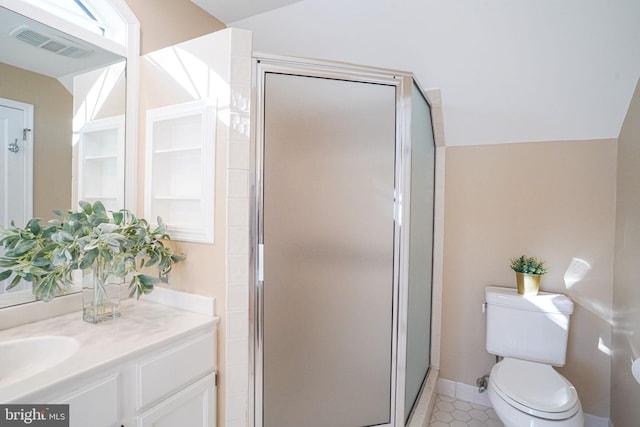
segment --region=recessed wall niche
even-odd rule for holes
[[[124,204],[124,160],[123,156],[125,135],[125,119],[124,115],[88,121],[79,132],[78,169],[78,200],[94,203],[100,199],[108,210],[119,210]]]
[[[144,216],[154,221],[158,216],[162,218],[174,240],[208,243],[214,243],[214,223],[213,218],[215,147],[215,103],[204,101],[194,101],[148,110],[146,127],[145,190]]]

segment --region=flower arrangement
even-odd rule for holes
[[[81,209],[76,212],[70,210],[64,214],[60,210],[53,211],[61,219],[53,219],[43,226],[38,218],[31,219],[24,228],[16,227],[12,221],[10,228],[1,230],[0,244],[6,249],[0,260],[0,280],[12,278],[6,289],[14,287],[23,279],[33,284],[33,290],[36,296],[46,302],[51,300],[72,285],[72,270],[91,268],[107,276],[124,278],[130,275],[130,296],[140,297],[151,292],[160,278],[138,272],[144,267],[158,266],[160,276],[166,276],[171,270],[173,264],[184,259],[182,255],[175,254],[172,249],[164,246],[163,241],[171,239],[162,220],[158,217],[158,225],[153,231],[146,220],[137,218],[127,209],[107,212],[102,202],[98,201],[93,204],[82,201],[78,204]]]

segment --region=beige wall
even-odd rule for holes
[[[71,207],[72,175],[72,96],[58,80],[42,75],[0,63],[0,97],[34,105],[34,176],[33,180],[34,190],[33,216],[47,220],[55,216],[51,213],[55,209],[65,210]]]
[[[542,279],[542,291],[567,293],[576,303],[571,325],[567,364],[560,370],[578,389],[585,412],[602,417],[609,416],[609,394],[610,362],[606,348],[610,346],[610,310],[613,262],[616,140],[597,140],[593,141],[522,143],[446,148],[444,265],[441,358],[441,377],[473,386],[477,377],[488,373],[496,359],[485,350],[485,317],[481,311],[485,287],[489,285],[515,287],[515,277],[509,266],[509,259],[523,254],[538,256],[546,260],[551,271]]]
[[[640,419],[640,386],[631,376],[631,361],[640,357],[640,295],[638,279],[638,269],[640,253],[640,123],[640,81],[637,86],[619,137],[617,164],[616,235],[613,298],[614,321],[613,326],[613,349],[611,407],[611,420],[616,427],[636,427]]]
[[[225,28],[225,24],[204,11],[189,0],[125,0],[140,22],[141,32],[141,54],[143,54],[175,44],[199,36]]]

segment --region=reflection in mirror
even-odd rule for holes
[[[124,58],[6,9],[0,8],[0,145],[0,227],[6,227],[12,220],[22,227],[31,217],[42,218],[43,224],[55,217],[53,210],[76,209],[78,201],[84,199],[92,202],[99,199],[112,211],[124,207],[124,125],[126,90],[125,74],[126,64]],[[30,283],[24,282],[9,291],[5,291],[7,283],[0,282],[0,308],[33,301]]]

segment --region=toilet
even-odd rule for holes
[[[485,289],[487,322],[486,350],[490,353],[504,358],[491,369],[488,386],[488,396],[497,415],[506,427],[584,427],[584,416],[579,398],[574,386],[553,368],[565,365],[569,325],[569,318],[573,311],[573,302],[565,295],[540,292],[537,296],[521,296],[515,288],[488,287]]]

